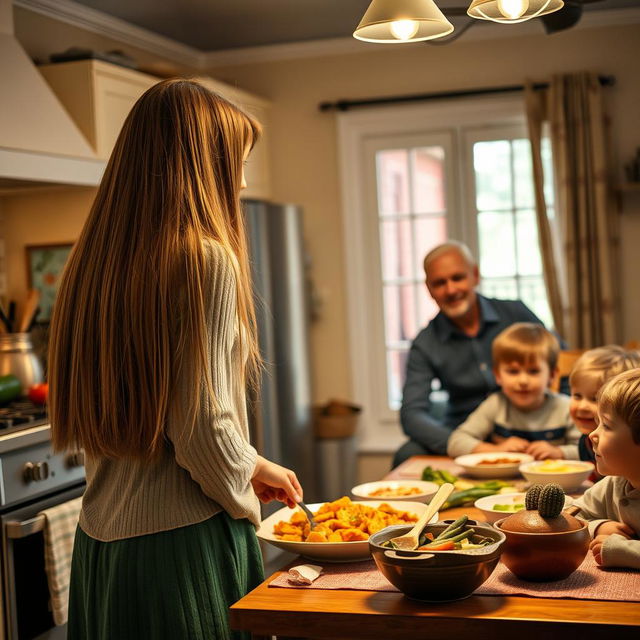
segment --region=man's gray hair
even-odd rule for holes
[[[426,272],[430,263],[437,258],[446,253],[453,251],[457,252],[467,263],[469,267],[476,267],[477,263],[468,246],[461,242],[454,240],[447,240],[447,241],[437,246],[427,253],[424,259],[423,265],[426,274]]]

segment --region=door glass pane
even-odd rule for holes
[[[381,220],[380,226],[383,280],[413,277],[413,259],[411,222],[409,218],[388,218]]]
[[[399,409],[402,399],[402,390],[405,378],[406,367],[408,356],[408,351],[404,350],[391,350],[387,352],[388,392],[389,405],[391,409],[395,410]]]
[[[481,288],[483,294],[488,297],[507,299],[518,299],[518,290],[516,278],[488,278],[482,277]]]
[[[547,299],[545,284],[542,276],[523,277],[520,281],[520,299],[543,321],[545,325],[549,327],[553,326],[553,321]]]
[[[473,153],[476,193],[476,206],[478,211],[511,209],[512,205],[511,172],[511,148],[508,140],[498,140],[494,141],[478,142],[473,145]]]
[[[416,320],[415,291],[413,283],[406,285],[385,285],[383,291],[384,301],[385,327],[386,339],[388,343],[395,343],[406,340],[412,340],[417,332]]]
[[[521,275],[538,275],[542,274],[542,266],[538,238],[537,223],[534,210],[525,210],[516,213],[517,250],[518,266],[518,273]]]
[[[513,215],[510,213],[482,212],[478,214],[478,234],[480,261],[480,272],[483,277],[491,278],[501,276],[514,276],[516,272],[516,262],[514,242]]]
[[[515,203],[517,208],[530,208],[534,207],[534,196],[532,166],[531,150],[529,140],[525,139],[518,139],[513,141],[514,167]]]
[[[446,209],[445,197],[445,184],[444,165],[445,153],[443,148],[438,146],[413,149],[411,157],[412,162],[414,210],[415,213],[441,213]]]
[[[376,155],[378,196],[378,207],[381,215],[390,215],[408,213],[410,208],[409,187],[409,168],[408,161],[409,153],[407,149],[379,151]]]
[[[447,225],[445,216],[439,216],[435,217],[416,217],[414,220],[414,235],[415,251],[414,270],[413,277],[419,280],[424,280],[424,274],[423,263],[425,255],[433,248],[447,239]]]

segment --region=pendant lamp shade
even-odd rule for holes
[[[504,23],[516,23],[521,22],[557,11],[564,6],[563,0],[472,0],[467,12],[468,15],[474,18]]]
[[[373,0],[361,20],[353,35],[357,39],[369,42],[386,43],[397,43],[423,41],[444,36],[453,31],[453,26],[445,17],[432,0]]]

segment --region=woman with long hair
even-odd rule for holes
[[[260,364],[245,234],[239,195],[244,182],[243,161],[260,134],[259,124],[231,103],[191,80],[166,80],[150,88],[133,107],[118,138],[89,215],[64,272],[52,317],[49,360],[50,406],[53,444],[56,449],[84,448],[87,483],[75,541],[71,575],[68,636],[70,640],[199,639],[244,637],[229,630],[227,608],[263,579],[261,558],[254,527],[260,520],[259,502],[277,499],[293,507],[303,494],[294,472],[261,458],[249,442],[245,395],[247,385],[255,383]]]

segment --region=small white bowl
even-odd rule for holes
[[[520,471],[529,483],[546,484],[554,483],[560,485],[565,492],[578,489],[581,485],[594,470],[594,466],[591,462],[572,460],[547,460],[541,461],[528,462],[520,465]]]
[[[493,509],[494,505],[499,504],[513,505],[520,504],[524,505],[525,497],[525,493],[507,493],[503,494],[498,494],[481,498],[475,501],[474,506],[482,512],[487,522],[492,524],[498,520],[514,513],[514,511],[497,511]],[[567,508],[573,503],[573,499],[569,496],[565,496],[565,501],[563,509]]]
[[[519,475],[519,468],[521,464],[533,460],[533,456],[527,454],[511,452],[485,452],[469,454],[457,457],[454,462],[463,468],[468,475],[479,478],[490,478],[511,477]],[[484,461],[492,461],[502,459],[507,459],[512,462],[497,464],[480,464]]]
[[[428,502],[438,490],[438,485],[432,482],[413,480],[401,480],[399,481],[378,481],[361,484],[356,486],[351,489],[351,493],[357,498],[365,500],[397,500],[415,502]],[[403,492],[408,489],[418,489],[420,493],[415,493],[404,495]],[[390,489],[389,493],[382,493],[386,489]]]

